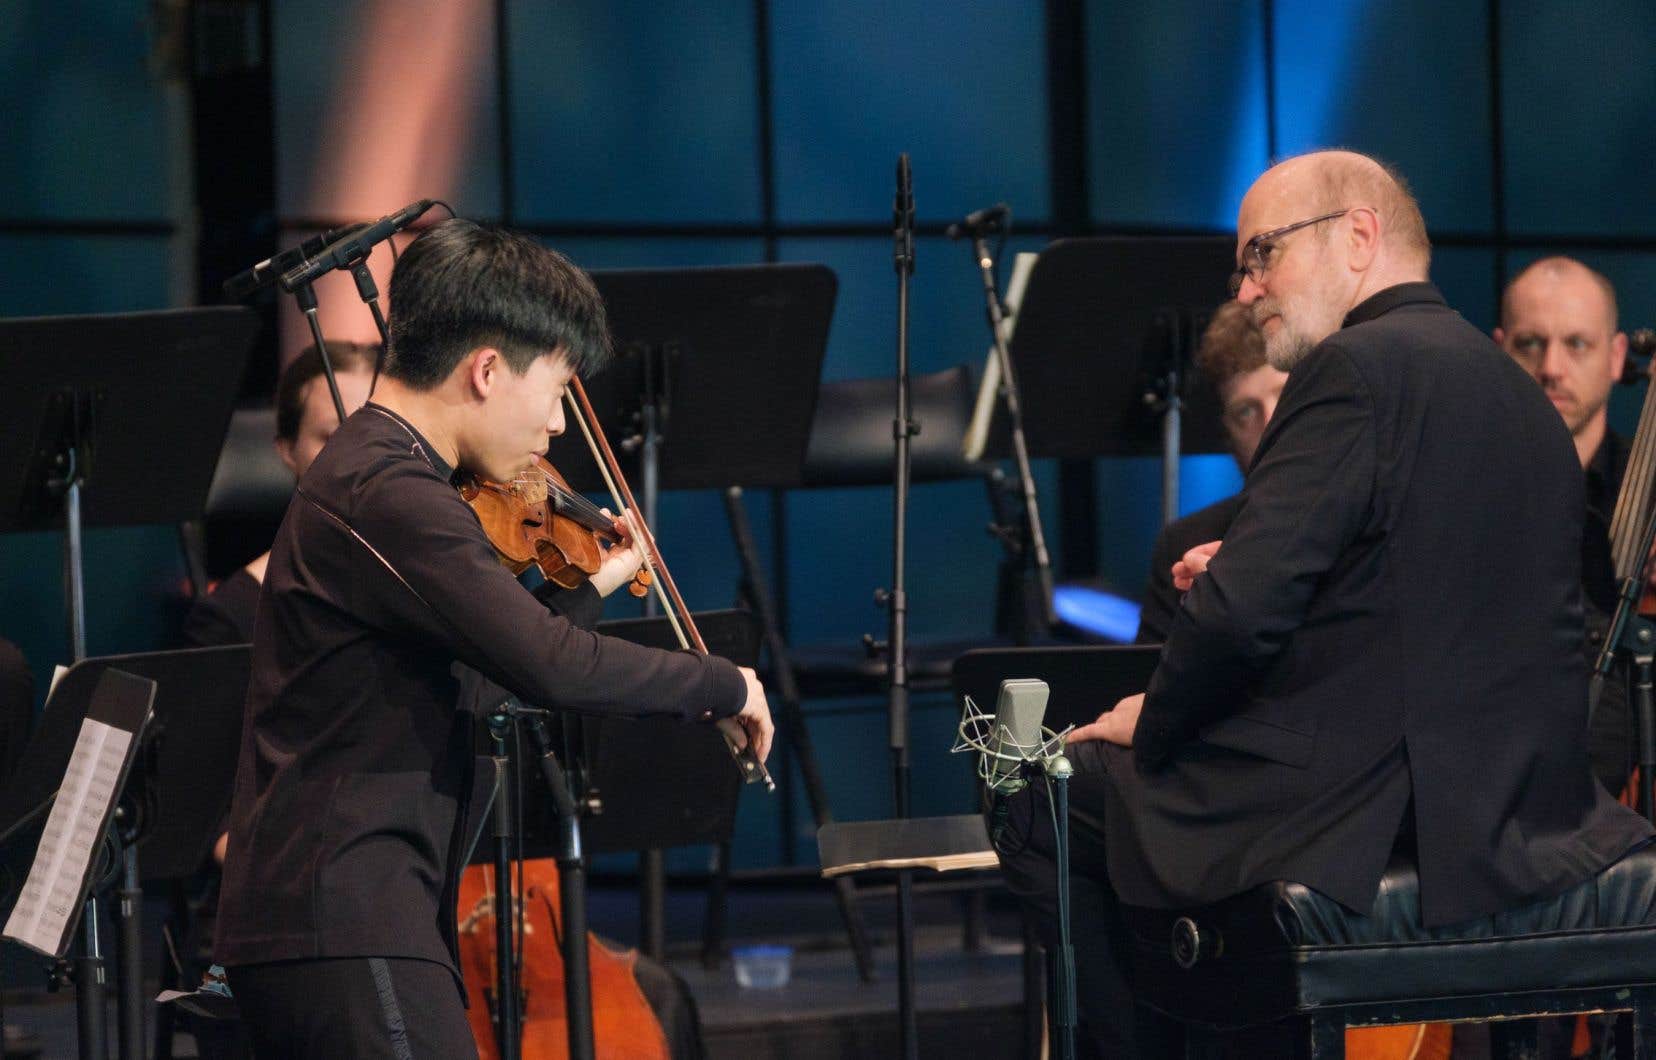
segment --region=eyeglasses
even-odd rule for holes
[[[1269,259],[1277,241],[1294,231],[1343,216],[1349,209],[1340,210],[1259,233],[1248,240],[1242,248],[1241,263],[1233,272],[1229,281],[1229,293],[1232,298],[1237,297],[1244,280],[1250,278],[1257,283],[1261,283],[1269,265]]]

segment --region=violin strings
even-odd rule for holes
[[[644,567],[651,575],[651,586],[656,592],[681,648],[688,649],[691,645],[673,606],[667,597],[653,563],[652,552],[647,535],[640,533],[639,525],[633,521],[638,515],[629,508],[624,515],[634,530],[634,539],[639,542]],[[613,501],[620,507],[619,497],[620,492],[604,461],[599,456],[600,450],[589,426],[572,393],[566,392],[565,397],[571,408],[572,416],[586,439]]]

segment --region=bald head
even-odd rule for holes
[[[1614,289],[1604,276],[1574,259],[1558,256],[1540,259],[1521,272],[1503,291],[1500,326],[1494,332],[1495,341],[1539,382],[1575,438],[1578,455],[1584,467],[1591,461],[1607,432],[1607,404],[1614,382],[1623,374],[1628,337],[1617,331],[1617,309]]]
[[[1280,183],[1280,191],[1312,215],[1365,207],[1377,214],[1381,236],[1389,255],[1419,271],[1419,279],[1424,279],[1430,264],[1430,244],[1421,210],[1404,177],[1392,167],[1372,157],[1346,150],[1323,150],[1285,159],[1272,167],[1255,184],[1257,190],[1269,182]]]
[[[1236,297],[1250,309],[1265,335],[1268,360],[1276,367],[1287,371],[1314,346],[1340,327],[1347,312],[1375,293],[1398,284],[1426,280],[1431,250],[1418,206],[1403,179],[1379,161],[1350,151],[1318,151],[1288,159],[1265,171],[1245,196],[1238,216]]]
[[[1518,302],[1534,294],[1567,290],[1595,304],[1603,315],[1606,328],[1611,332],[1617,331],[1619,311],[1614,287],[1604,275],[1575,259],[1564,256],[1550,256],[1533,262],[1512,279],[1503,292],[1501,306],[1501,325],[1503,329],[1511,330]]]

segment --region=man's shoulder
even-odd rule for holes
[[[346,419],[300,480],[300,488],[309,496],[346,509],[365,496],[382,494],[385,490],[415,487],[423,481],[446,486],[445,482],[422,451],[420,443],[391,418],[366,407]]]

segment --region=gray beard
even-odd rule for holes
[[[1279,328],[1276,334],[1266,339],[1266,361],[1278,371],[1289,372],[1318,344],[1298,332],[1283,328]]]

